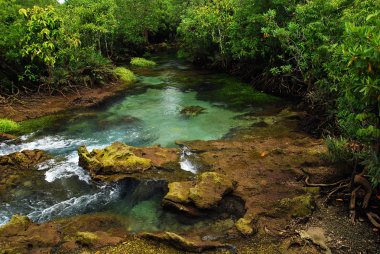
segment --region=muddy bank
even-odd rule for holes
[[[122,91],[127,89],[127,86],[121,82],[115,82],[103,87],[90,89],[84,89],[80,90],[76,93],[72,93],[68,94],[51,96],[47,94],[45,95],[34,95],[20,98],[11,103],[0,104],[0,118],[8,118],[17,121],[21,121],[29,119],[33,119],[67,110],[93,106],[103,101],[108,98],[118,95]]]

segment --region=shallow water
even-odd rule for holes
[[[162,209],[159,203],[164,194],[164,183],[155,181],[126,181],[116,184],[93,183],[88,174],[78,165],[77,146],[86,145],[91,149],[104,147],[116,141],[120,141],[135,146],[146,146],[156,144],[168,147],[175,146],[175,140],[192,140],[197,139],[206,140],[219,139],[228,134],[231,129],[250,126],[254,121],[236,117],[248,112],[260,112],[269,107],[279,107],[271,103],[267,105],[254,106],[245,102],[237,104],[235,98],[226,98],[226,100],[218,100],[221,89],[230,83],[232,78],[225,79],[225,75],[194,70],[190,65],[170,57],[156,57],[159,64],[155,68],[146,70],[140,69],[135,70],[139,77],[139,81],[134,88],[100,106],[84,111],[70,112],[68,116],[56,121],[53,125],[37,132],[22,137],[22,143],[0,143],[0,154],[6,154],[27,149],[42,149],[53,155],[53,159],[39,165],[39,170],[44,171],[44,179],[34,179],[32,183],[27,182],[12,191],[9,202],[0,201],[0,225],[6,223],[13,214],[24,214],[38,222],[42,222],[56,218],[86,213],[105,211],[123,215],[129,221],[130,229],[134,231],[149,230],[170,230],[177,231],[189,226],[177,217],[178,216]],[[185,117],[179,112],[186,106],[202,106],[205,110],[200,115],[193,117]],[[189,159],[190,152],[184,150],[180,166],[185,170],[196,172],[196,169]]]

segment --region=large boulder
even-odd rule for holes
[[[121,143],[117,142],[103,149],[95,149],[90,153],[85,146],[78,147],[79,161],[79,165],[93,172],[98,174],[123,173],[129,174],[131,173],[142,172],[152,167],[151,159],[148,159],[136,156],[132,151],[129,146],[125,145]]]
[[[111,145],[103,149],[95,149],[90,153],[85,146],[78,147],[79,165],[89,171],[94,180],[113,181],[121,180],[126,178],[141,179],[149,179],[166,180],[170,182],[175,181],[184,180],[192,177],[192,173],[182,170],[179,163],[180,157],[180,153],[179,149],[173,148],[163,148],[159,146],[147,147],[134,147],[118,142],[116,142]]]

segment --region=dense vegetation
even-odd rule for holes
[[[267,0],[263,1],[241,0],[68,0],[62,5],[53,0],[0,0],[0,26],[2,33],[0,40],[0,92],[4,95],[45,91],[52,93],[69,91],[81,86],[92,87],[113,79],[117,76],[133,79],[132,74],[113,67],[115,61],[141,55],[148,44],[175,39],[180,45],[179,55],[205,66],[223,68],[228,71],[241,74],[254,85],[271,92],[301,97],[316,120],[312,122],[314,129],[325,129],[330,126],[344,138],[336,140],[329,139],[331,151],[338,157],[343,154],[341,160],[360,162],[368,170],[375,186],[380,180],[379,146],[380,142],[380,2],[376,0],[317,0],[301,1]],[[142,63],[136,57],[135,64],[150,64]]]

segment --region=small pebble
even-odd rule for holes
[[[373,228],[373,232],[378,232],[380,230],[377,228]]]

